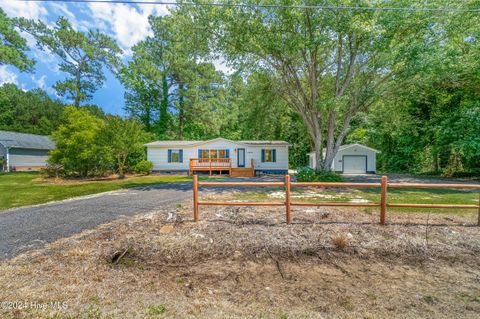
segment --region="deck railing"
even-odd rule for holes
[[[197,175],[193,176],[193,190],[194,220],[196,223],[199,219],[199,206],[203,205],[236,206],[285,206],[286,212],[286,223],[291,224],[291,206],[338,206],[361,207],[380,207],[380,224],[384,226],[386,218],[387,207],[437,208],[466,209],[478,209],[478,215],[477,225],[480,226],[480,192],[477,205],[467,204],[424,204],[402,203],[387,203],[387,192],[388,188],[408,188],[453,189],[480,189],[480,185],[476,184],[427,184],[405,183],[388,183],[388,178],[383,175],[380,183],[348,183],[318,182],[290,182],[290,175],[285,175],[285,182],[203,182],[199,183]],[[380,188],[380,197],[378,203],[333,202],[291,202],[291,187],[353,188],[374,187]],[[250,187],[285,187],[285,202],[238,202],[216,201],[199,201],[199,187],[211,187],[213,186],[230,186],[237,187],[241,186]]]
[[[230,172],[232,166],[232,162],[231,158],[191,158],[189,165],[190,175],[195,171],[209,171],[211,176],[212,171],[222,171],[222,170]]]

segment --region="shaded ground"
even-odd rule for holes
[[[285,226],[283,208],[201,208],[200,223],[192,223],[192,206],[186,205],[181,208],[162,210],[144,215],[122,219],[83,234],[48,245],[47,249],[28,253],[0,264],[0,300],[60,301],[68,305],[67,310],[37,310],[30,308],[16,311],[0,309],[1,318],[44,318],[54,316],[76,318],[236,318],[240,317],[291,318],[477,318],[480,311],[480,233],[472,214],[450,216],[418,214],[391,214],[388,226],[378,226],[377,215],[366,211],[340,208],[294,209],[294,224]]]

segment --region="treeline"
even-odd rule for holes
[[[37,45],[54,53],[61,61],[59,67],[66,75],[65,80],[57,82],[53,88],[63,101],[53,100],[42,90],[24,92],[12,85],[4,85],[0,90],[0,129],[52,135],[57,141],[78,137],[65,135],[68,130],[82,129],[72,123],[86,117],[97,137],[88,137],[96,151],[63,149],[64,153],[52,153],[52,162],[60,163],[74,174],[98,174],[102,171],[133,171],[136,164],[145,160],[140,154],[140,141],[151,139],[206,139],[220,136],[237,140],[244,139],[287,140],[290,144],[290,166],[299,167],[307,164],[307,151],[318,151],[319,166],[327,170],[339,144],[357,142],[379,149],[378,169],[387,172],[430,173],[448,175],[478,175],[480,164],[480,51],[477,14],[431,16],[424,12],[387,12],[288,10],[255,11],[248,8],[227,9],[178,6],[168,16],[148,18],[153,34],[132,47],[132,58],[123,64],[120,49],[114,40],[96,30],[85,32],[75,30],[67,19],[61,17],[54,25],[23,19],[10,19],[0,10],[5,40],[1,49],[10,51],[9,60],[0,58],[0,63],[13,65],[24,71],[32,71],[33,63],[24,53],[28,48],[18,31],[25,31],[36,39]],[[104,115],[100,108],[86,104],[105,80],[104,68],[111,70],[124,86],[127,120]],[[128,125],[134,126],[138,138],[125,157],[119,159],[105,141],[105,137],[122,139],[111,134],[116,124],[122,127],[121,132],[128,132]],[[230,71],[228,76],[220,71],[214,65],[223,59]],[[76,153],[85,154],[82,162],[66,158]],[[433,7],[442,5],[441,1],[431,2]]]

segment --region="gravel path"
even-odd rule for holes
[[[130,216],[158,209],[167,209],[192,198],[192,183],[171,183],[147,187],[115,191],[75,198],[63,201],[12,209],[0,212],[0,260],[11,258],[25,251],[42,247],[46,244],[99,226],[125,216]],[[283,177],[274,177],[270,178],[224,179],[220,181],[276,181],[283,180]],[[218,192],[227,189],[224,187],[210,187],[201,191],[206,192],[210,191]],[[248,190],[244,186],[237,190]]]
[[[8,210],[0,213],[0,260],[14,257],[22,252],[41,247],[47,243],[78,233],[84,230],[96,228],[97,226],[125,216],[129,216],[157,209],[172,207],[192,196],[191,183],[173,183],[148,187],[116,191],[76,198],[64,201]]]

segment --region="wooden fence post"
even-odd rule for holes
[[[381,183],[381,192],[380,211],[380,223],[381,225],[385,225],[385,220],[387,201],[387,190],[388,180],[387,176],[382,176]]]
[[[286,174],[288,175],[285,175],[285,182],[286,194],[285,198],[286,212],[286,223],[289,224],[291,223],[291,205],[290,186],[291,188],[290,179],[290,175]]]
[[[194,213],[194,221],[198,223],[199,215],[198,194],[198,175],[193,175],[193,195]]]
[[[480,228],[480,193],[479,191],[479,194],[478,207],[479,205],[478,210],[478,217],[477,226],[479,226]]]

